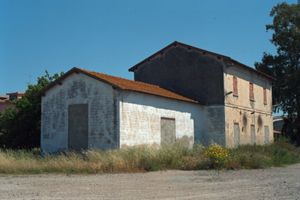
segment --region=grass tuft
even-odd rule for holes
[[[233,149],[229,149],[215,145],[206,148],[200,145],[195,145],[193,149],[189,149],[180,144],[176,144],[159,148],[144,146],[126,148],[118,150],[101,151],[97,150],[90,150],[79,153],[69,152],[53,155],[41,156],[38,149],[29,151],[23,150],[0,150],[0,173],[5,174],[28,174],[51,173],[62,173],[69,174],[84,173],[88,174],[101,173],[134,172],[153,171],[171,169],[189,170],[210,169],[250,169],[265,168],[273,166],[282,166],[295,163],[300,162],[300,149],[286,142],[281,141],[270,145],[246,145]]]

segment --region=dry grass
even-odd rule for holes
[[[203,169],[211,169],[215,167],[212,162],[213,160],[207,156],[207,149],[202,146],[197,145],[192,149],[188,149],[179,144],[160,148],[156,148],[141,146],[118,150],[102,151],[87,151],[80,153],[68,152],[55,155],[41,156],[38,150],[27,151],[23,150],[0,150],[0,173],[10,174],[59,173],[106,173],[151,171],[169,169],[194,170]],[[242,146],[236,149],[230,149],[229,157],[218,167],[228,169],[251,168],[263,168],[273,166],[279,166],[287,164],[295,163],[300,161],[300,150],[292,145],[283,142],[265,146]]]

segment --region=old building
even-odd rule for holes
[[[157,85],[161,87],[199,102],[205,105],[207,115],[205,116],[210,123],[204,125],[203,132],[199,132],[195,133],[195,141],[203,144],[218,143],[229,147],[233,147],[242,144],[264,144],[273,141],[272,108],[272,77],[260,72],[241,63],[229,57],[177,42],[172,43],[129,69],[134,75],[135,80]]]
[[[14,107],[13,101],[20,99],[23,97],[24,93],[16,92],[12,93],[8,93],[4,96],[0,96],[0,113],[4,111],[5,109],[9,108]]]
[[[144,144],[158,145],[174,143],[179,140],[190,146],[195,142],[206,145],[216,143],[229,147],[233,147],[243,144],[266,144],[273,141],[272,107],[272,78],[229,57],[194,47],[178,42],[174,42],[131,68],[130,71],[134,72],[134,81],[76,68],[72,69],[44,90],[42,100],[41,148],[46,153],[72,149],[76,150],[93,148],[108,149]]]
[[[77,68],[73,68],[59,79],[51,84],[44,90],[42,100],[41,147],[44,153],[48,153],[71,149],[75,150],[96,148],[105,149],[120,148],[126,146],[145,144],[168,144],[180,140],[184,143],[190,146],[194,144],[194,134],[202,131],[205,120],[205,112],[203,107],[198,102],[172,92],[154,85],[125,79],[85,70]]]

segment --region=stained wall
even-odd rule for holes
[[[205,117],[205,111],[201,105],[197,104],[179,101],[156,96],[139,93],[123,91],[120,97],[120,143],[121,147],[145,144],[156,145],[161,145],[161,118],[175,119],[176,139],[178,141],[183,141],[191,147],[194,143],[195,137],[200,138],[203,133]]]
[[[238,125],[240,130],[240,139],[239,144],[263,144],[273,142],[273,133],[272,110],[272,84],[270,80],[257,74],[240,68],[236,66],[229,66],[224,71],[224,83],[225,105],[225,118],[226,126],[225,130],[226,136],[226,146],[232,147],[236,146],[234,139],[234,124]],[[233,77],[237,78],[238,95],[233,95]],[[249,94],[249,82],[253,83],[254,100],[251,100]],[[251,135],[251,126],[253,126],[255,131],[255,136]],[[266,102],[264,102],[264,87],[266,90]],[[269,134],[266,134],[266,129],[268,129]]]
[[[115,90],[109,85],[80,73],[74,73],[47,91],[42,98],[41,139],[41,147],[43,152],[47,153],[65,150],[68,150],[68,106],[74,104],[88,104],[88,148],[96,148],[107,149],[119,147],[119,139],[118,110],[117,95]]]

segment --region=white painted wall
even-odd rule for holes
[[[204,110],[201,105],[186,102],[169,99],[146,94],[126,91],[122,91],[120,98],[120,147],[131,146],[135,145],[148,144],[160,145],[161,141],[161,122],[160,124],[161,117],[174,118],[176,125],[176,139],[188,138],[191,146],[194,142],[194,134],[202,135],[203,124],[205,116]]]
[[[88,148],[94,148],[107,149],[144,144],[160,144],[160,117],[175,118],[176,122],[176,139],[189,141],[189,145],[193,145],[195,133],[200,138],[204,133],[205,111],[202,106],[195,104],[137,92],[116,90],[107,84],[80,73],[78,74],[74,73],[62,81],[61,85],[57,85],[47,91],[42,99],[41,149],[45,153],[50,153],[60,151],[67,150],[68,146],[68,106],[72,104],[88,104],[89,112],[88,127]]]
[[[89,110],[89,117],[88,144],[89,148],[100,148],[105,149],[118,147],[119,143],[118,132],[119,128],[118,125],[117,98],[113,89],[110,85],[94,79],[81,73],[78,74],[74,73],[63,80],[61,85],[57,85],[47,91],[42,98],[41,141],[41,148],[44,153],[49,153],[63,150],[67,150],[68,144],[68,106],[71,104],[88,104]]]

